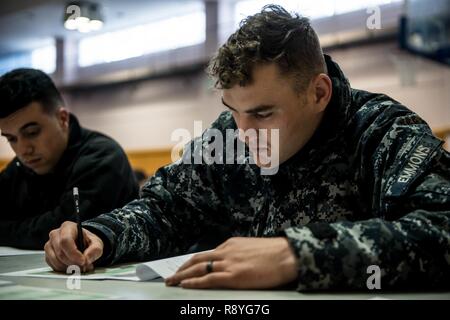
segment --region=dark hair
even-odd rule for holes
[[[297,14],[292,15],[279,5],[267,5],[262,8],[261,12],[242,20],[239,28],[218,51],[209,64],[208,73],[216,79],[215,88],[228,89],[237,84],[244,86],[252,81],[251,76],[254,65],[274,62],[278,65],[282,74],[294,76],[296,89],[304,89],[312,78],[319,73],[326,73],[326,66],[317,34],[312,28],[308,19]]]
[[[0,77],[0,118],[4,118],[33,102],[37,102],[41,103],[44,112],[50,113],[55,112],[59,106],[64,106],[64,102],[59,91],[58,91],[50,77],[42,71],[29,68],[20,68],[9,72]]]

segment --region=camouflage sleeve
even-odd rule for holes
[[[356,153],[360,157],[361,187],[371,201],[372,219],[357,221],[343,221],[329,224],[323,223],[312,224],[305,227],[286,229],[285,233],[299,260],[298,290],[344,289],[445,288],[450,288],[450,154],[443,149],[441,141],[432,136],[427,125],[414,114],[404,114],[401,108],[387,108],[385,113],[393,112],[398,115],[379,115],[360,137]],[[372,276],[379,276],[379,282]],[[386,118],[396,119],[390,122]]]
[[[141,198],[133,201],[122,208],[85,222],[83,226],[100,236],[105,243],[106,249],[102,258],[98,264],[112,264],[119,261],[134,260],[149,260],[171,256],[183,253],[199,239],[203,230],[214,230],[215,226],[225,224],[224,220],[227,216],[223,212],[220,187],[215,181],[219,181],[213,165],[200,165],[201,151],[201,145],[206,143],[208,129],[203,134],[203,138],[195,139],[185,148],[182,159],[158,170],[150,179],[143,188]]]

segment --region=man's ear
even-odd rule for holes
[[[314,93],[314,103],[317,107],[316,110],[320,112],[324,111],[326,107],[331,99],[332,93],[332,82],[327,74],[321,73],[315,77],[312,84]]]
[[[70,116],[69,112],[65,108],[61,107],[57,110],[57,118],[59,123],[63,129],[68,129],[69,127],[69,122]]]

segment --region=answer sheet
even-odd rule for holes
[[[85,273],[80,273],[80,280],[103,280],[108,279],[117,280],[140,281],[140,280],[136,275],[136,263],[131,265],[127,265],[117,266],[105,268],[100,267],[91,272]],[[74,276],[74,272],[63,273],[54,271],[49,267],[44,267],[42,268],[38,268],[20,271],[6,273],[0,274],[3,276],[35,277],[45,278],[62,279],[66,279]]]
[[[80,280],[104,280],[108,279],[113,280],[142,281],[147,281],[159,278],[166,278],[174,274],[179,267],[192,257],[195,253],[157,260],[143,263],[119,265],[108,267],[97,267],[94,271],[80,274]],[[48,278],[53,278],[66,279],[74,276],[74,271],[68,271],[68,274],[53,271],[50,267],[45,267],[41,268],[38,268],[20,271],[16,271],[7,273],[0,274],[0,275],[5,276],[35,277]]]

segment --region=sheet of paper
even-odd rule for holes
[[[97,268],[92,272],[80,274],[80,280],[104,280],[108,279],[113,280],[142,281],[147,281],[159,278],[166,278],[174,274],[181,265],[192,257],[195,254],[186,254],[188,255],[177,256],[169,258],[151,261],[146,263],[119,265],[109,267]],[[45,267],[43,268],[39,268],[0,274],[0,275],[5,276],[33,277],[66,279],[70,276],[73,276],[73,273],[62,273],[54,272],[50,267]]]
[[[88,273],[84,273],[80,274],[80,280],[103,280],[108,279],[117,280],[140,281],[140,280],[136,275],[136,264],[129,265],[117,266],[105,268],[97,268],[93,271]],[[37,277],[43,278],[47,278],[66,279],[70,276],[73,276],[73,272],[68,274],[55,272],[49,267],[45,267],[41,268],[31,269],[28,270],[11,272],[0,274],[4,276]]]
[[[21,255],[38,254],[42,254],[45,252],[42,250],[26,250],[14,248],[12,247],[0,246],[0,256],[6,256]]]
[[[136,276],[140,279],[144,281],[150,280],[160,276],[164,279],[174,274],[178,269],[180,267],[196,253],[191,254],[183,255],[164,259],[156,260],[144,263],[137,265],[136,272]]]

